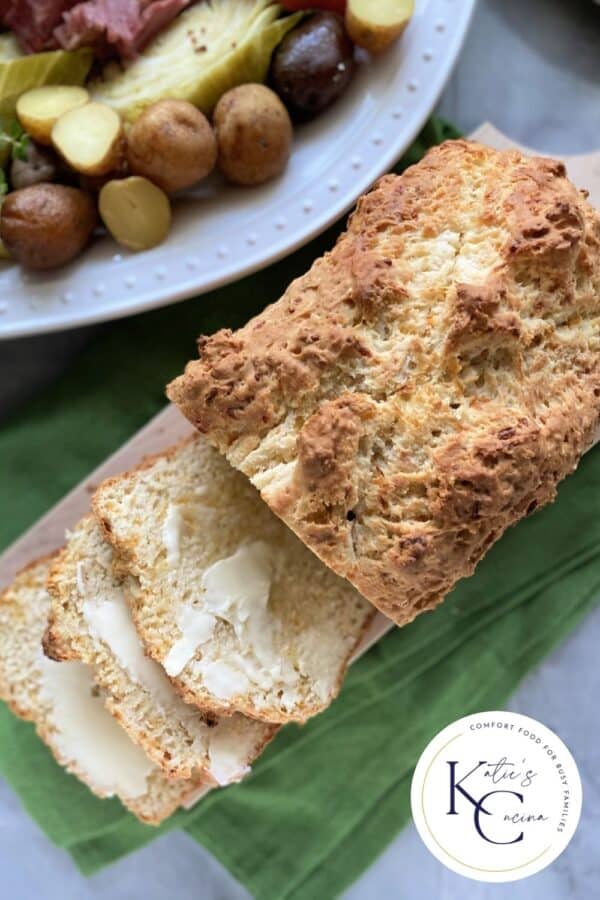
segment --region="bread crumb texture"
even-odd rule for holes
[[[110,544],[104,540],[101,527],[92,516],[86,516],[73,530],[66,545],[51,568],[47,587],[53,598],[44,639],[45,653],[55,659],[77,660],[93,668],[96,684],[106,692],[106,706],[128,735],[169,778],[192,779],[214,785],[240,781],[248,772],[251,764],[276,732],[277,728],[237,715],[220,719],[185,704],[172,686],[161,666],[144,654],[143,646],[135,630],[122,581],[113,574],[114,559]]]
[[[326,568],[269,509],[253,486],[198,434],[121,477],[107,480],[93,497],[94,510],[127,576],[122,584],[135,626],[149,656],[162,666],[185,701],[219,717],[239,713],[267,723],[302,722],[326,708],[339,691],[350,658],[376,611],[353,587]]]
[[[270,506],[318,556],[401,625],[440,602],[459,578],[470,574],[481,557],[508,526],[554,498],[557,483],[573,469],[592,439],[599,421],[599,216],[567,178],[563,164],[458,140],[441,145],[401,176],[386,176],[360,202],[337,246],[290,286],[282,298],[237,332],[223,330],[199,341],[200,355],[169,388],[169,397],[230,461],[250,478]]]
[[[94,683],[93,670],[79,662],[55,662],[45,657],[42,650],[42,641],[51,602],[46,589],[46,579],[53,559],[47,557],[29,565],[17,575],[14,581],[0,596],[0,696],[18,717],[34,723],[38,734],[50,749],[56,760],[100,797],[117,796],[126,807],[144,823],[156,825],[172,814],[198,787],[198,782],[167,780],[138,747],[134,746],[104,706],[106,696]]]

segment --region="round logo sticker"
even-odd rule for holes
[[[436,858],[451,870],[475,880],[490,882],[515,881],[537,873],[555,860],[569,844],[580,818],[582,799],[581,779],[573,757],[558,736],[538,721],[517,713],[492,711],[468,716],[449,725],[432,740],[421,755],[412,780],[411,801],[414,822],[424,843]]]

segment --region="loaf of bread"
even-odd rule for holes
[[[199,341],[200,355],[169,388],[168,394],[190,420],[259,489],[265,501],[322,560],[400,625],[439,603],[459,578],[467,575],[508,526],[554,498],[558,481],[574,469],[597,429],[600,407],[600,218],[566,176],[562,163],[460,141],[445,143],[399,177],[385,176],[361,202],[336,246],[289,288],[282,298],[237,332],[224,330]]]
[[[50,607],[50,598],[45,587],[51,560],[47,557],[28,566],[0,596],[0,699],[5,701],[16,715],[34,723],[40,737],[48,746],[59,763],[88,786],[99,797],[117,796],[141,821],[156,825],[170,815],[193,794],[197,794],[201,781],[168,780],[138,746],[134,745],[104,705],[103,693],[96,685],[90,668],[78,662],[53,662],[43,655],[41,643]]]
[[[126,573],[124,588],[137,630],[149,655],[165,669],[186,702],[221,716],[237,712],[267,722],[302,721],[326,708],[338,692],[351,655],[374,616],[374,608],[348,584],[323,566],[262,502],[256,490],[199,435],[143,464],[140,468],[103,484],[93,497],[93,508]]]
[[[218,718],[185,704],[158,663],[146,656],[134,626],[121,581],[113,573],[113,554],[110,545],[104,540],[101,528],[92,516],[86,516],[71,533],[67,545],[51,567],[47,587],[53,599],[44,641],[45,654],[56,660],[77,660],[91,667],[96,682],[106,694],[106,706],[131,738],[169,778],[200,778],[217,786],[241,780],[248,772],[250,766],[277,731],[277,727],[237,715]]]

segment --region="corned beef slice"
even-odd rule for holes
[[[87,2],[79,3],[64,15],[63,23],[55,30],[56,39],[64,49],[73,49],[84,46],[92,46],[101,57],[116,53],[123,58],[132,58],[166,25],[182,10],[190,4],[191,0],[87,0]]]
[[[0,16],[3,25],[13,31],[24,51],[31,53],[54,49],[58,46],[54,35],[54,31],[61,21],[64,13],[69,10],[76,4],[77,0],[3,0],[0,4]]]

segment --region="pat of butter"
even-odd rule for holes
[[[133,623],[128,606],[122,591],[114,590],[109,598],[98,597],[85,601],[82,608],[83,614],[90,633],[94,638],[103,642],[108,646],[122,667],[136,683],[144,687],[161,707],[168,709],[181,705],[179,699],[160,665],[145,655],[143,648]]]
[[[57,745],[66,763],[70,763],[84,772],[95,789],[109,796],[117,794],[127,799],[135,799],[147,791],[147,779],[156,768],[139,747],[133,744],[119,724],[106,709],[101,698],[94,695],[94,683],[91,670],[81,662],[55,662],[41,656],[41,696],[51,709],[50,718],[57,733],[56,738]]]
[[[76,565],[76,582],[78,591],[82,597],[86,591],[86,586],[84,574],[84,565],[82,561],[78,561]]]
[[[196,654],[197,650],[211,638],[218,617],[233,624],[237,635],[241,637],[241,625],[258,611],[265,611],[268,601],[271,577],[271,563],[269,546],[263,542],[255,542],[242,547],[232,556],[218,561],[206,570],[202,577],[202,607],[195,607],[189,604],[182,605],[176,622],[183,636],[172,646],[163,662],[167,674],[173,677],[179,675]]]
[[[204,601],[209,611],[231,623],[239,636],[242,637],[242,627],[250,618],[265,612],[268,602],[273,571],[271,549],[265,542],[256,541],[242,546],[231,556],[216,562],[206,570],[201,581],[205,593]]]
[[[167,562],[170,566],[174,566],[179,563],[181,552],[181,540],[183,529],[183,518],[181,506],[170,504],[163,524],[162,533],[162,540],[167,552]]]
[[[227,700],[239,695],[246,693],[250,686],[250,682],[245,673],[238,668],[219,660],[209,660],[202,658],[195,666],[194,670],[201,674],[206,688],[216,697]]]
[[[229,660],[240,671],[239,678],[247,683],[251,682],[269,691],[278,681],[288,685],[297,684],[297,675],[293,668],[276,650],[273,639],[276,624],[268,608],[268,604],[274,570],[272,549],[264,541],[255,541],[239,548],[233,556],[214,563],[204,575],[205,602],[209,610],[226,621],[233,627],[240,644],[240,654]],[[228,700],[225,694],[216,695]]]
[[[179,675],[194,656],[198,647],[210,639],[216,624],[216,620],[214,616],[192,606],[184,605],[179,612],[177,623],[182,636],[170,649],[163,662],[163,666],[167,674],[172,677]]]
[[[195,669],[202,678],[207,689],[217,698],[227,700],[247,692],[253,683],[268,691],[277,683],[297,686],[298,676],[293,667],[277,653],[273,640],[275,623],[268,609],[268,604],[274,567],[271,547],[265,541],[255,541],[242,546],[231,556],[217,561],[206,570],[202,577],[201,606],[181,605],[177,621],[182,637],[173,645],[164,662],[167,673],[172,676],[178,675],[200,650],[201,656],[195,663]],[[211,640],[217,620],[222,620],[232,627],[240,647],[240,653],[228,652],[227,661],[218,659],[219,648]]]
[[[254,755],[254,738],[243,740],[247,732],[236,729],[232,724],[224,722],[212,730],[209,745],[210,775],[214,778],[218,785],[222,786],[241,781],[251,770],[246,761]]]

